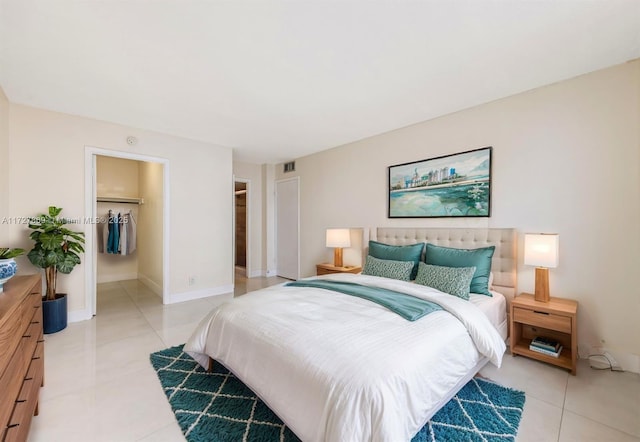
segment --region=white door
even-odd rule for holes
[[[276,181],[276,261],[277,275],[289,279],[299,279],[299,178],[296,177],[291,179]]]

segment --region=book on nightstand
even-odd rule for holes
[[[561,352],[562,352],[563,346],[559,344],[557,351],[545,349],[537,346],[532,343],[529,347],[530,350],[543,354],[557,358],[558,358]]]
[[[552,339],[540,336],[536,336],[531,342],[531,346],[544,350],[547,350],[553,352],[557,352],[560,347],[560,343]]]

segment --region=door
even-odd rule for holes
[[[299,278],[299,177],[291,179],[276,181],[276,265],[277,275],[286,278],[295,280]]]
[[[247,267],[247,218],[247,184],[243,182],[235,181],[235,266],[243,267]]]

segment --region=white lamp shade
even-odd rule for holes
[[[326,234],[326,247],[350,247],[350,229],[327,229]]]
[[[525,234],[524,255],[524,264],[539,267],[550,268],[554,268],[558,266],[559,244],[559,234],[541,234]]]

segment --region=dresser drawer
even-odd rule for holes
[[[25,377],[22,381],[19,393],[16,398],[12,407],[6,405],[8,409],[2,411],[5,413],[11,411],[10,418],[3,424],[7,427],[4,429],[5,435],[2,441],[25,441],[28,433],[30,425],[31,417],[34,413],[38,404],[38,394],[43,381],[44,371],[44,340],[37,343]]]
[[[25,365],[23,355],[16,351],[10,361],[0,380],[0,390],[2,393],[2,403],[0,407],[0,427],[5,428],[9,423],[15,400],[21,388],[22,384],[28,365]]]
[[[19,344],[25,330],[29,327],[30,323],[36,321],[42,323],[41,298],[39,294],[33,294],[27,296],[19,306],[5,322],[0,332],[0,348],[2,348],[2,352],[0,352],[0,367],[6,366],[9,359]]]
[[[44,369],[43,348],[43,344],[41,341],[37,346],[19,394],[16,400],[19,401],[28,401],[35,402],[37,398],[39,389],[41,386],[43,379]]]
[[[22,379],[14,374],[7,374],[7,379],[13,379],[13,383],[8,387],[14,389],[18,387],[20,380],[22,380],[22,384],[11,407],[8,403],[4,405],[2,411],[6,435],[2,441],[24,441],[29,429],[31,417],[36,409],[38,402],[38,394],[43,381],[44,371],[44,342],[42,339],[42,332],[40,328],[39,335],[31,338],[24,337],[23,340],[27,341],[32,341],[36,343],[35,348],[31,356],[26,373]],[[26,358],[18,352],[24,347],[20,346],[11,362],[16,362],[14,366],[20,366]],[[31,328],[38,332],[37,325],[32,324]],[[3,416],[10,413],[6,421]],[[2,381],[4,384],[5,378],[3,375]]]
[[[4,442],[21,442],[26,441],[29,430],[33,410],[30,403],[26,402],[16,402],[13,411],[11,422],[8,426],[5,437]]]
[[[14,425],[14,426],[3,428],[2,439],[0,439],[4,442],[15,441],[20,441],[20,435],[21,437],[20,431],[22,430],[18,425]]]
[[[40,307],[42,302],[42,295],[39,293],[30,293],[25,299],[23,302],[26,309]]]
[[[33,354],[33,350],[35,350],[35,345],[37,341],[41,340],[42,330],[43,330],[42,323],[35,318],[31,318],[36,320],[33,320],[26,329],[23,333],[22,337],[27,339],[33,341],[31,344],[33,348],[32,349],[31,355]]]
[[[520,323],[536,326],[566,333],[571,333],[571,317],[561,316],[556,314],[514,307],[513,312],[514,316],[513,320]]]
[[[0,379],[0,389],[3,401],[0,410],[0,426],[7,426],[11,414],[12,406],[7,406],[4,402],[5,399],[14,402],[18,395],[22,386],[23,381],[31,363],[35,352],[41,329],[41,324],[31,324],[25,333],[34,333],[21,338],[19,344]]]

